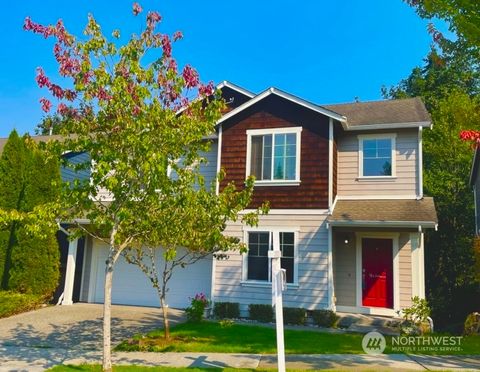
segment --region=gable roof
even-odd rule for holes
[[[347,121],[345,117],[331,110],[315,104],[283,91],[273,87],[271,87],[256,96],[223,116],[217,121],[217,125],[227,120],[241,112],[247,108],[255,104],[272,95],[277,96],[324,115],[338,121],[343,122]]]
[[[223,89],[224,87],[229,88],[239,93],[240,93],[249,98],[251,98],[256,97],[254,93],[243,88],[226,80],[223,81],[216,86],[217,89]]]
[[[371,225],[380,226],[415,227],[419,226],[432,228],[436,226],[438,222],[433,198],[429,197],[425,197],[419,200],[395,199],[365,200],[338,200],[332,214],[328,219],[333,226],[361,225],[367,226]]]
[[[322,105],[326,108],[341,114],[347,118],[347,122],[343,129],[350,130],[381,129],[387,129],[400,127],[427,127],[431,126],[431,118],[422,101],[419,97],[412,98],[364,102],[358,102],[339,104]]]

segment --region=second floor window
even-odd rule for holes
[[[301,128],[283,128],[279,129],[255,130],[247,130],[248,140],[247,169],[247,175],[253,175],[259,183],[294,181],[299,181],[299,159]]]
[[[359,136],[360,160],[360,177],[390,177],[394,176],[395,160],[394,156],[395,152],[395,137],[391,135],[383,137]]]

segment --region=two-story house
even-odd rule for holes
[[[232,181],[240,188],[248,175],[256,176],[252,209],[269,200],[271,210],[268,215],[261,216],[258,228],[251,228],[238,223],[229,223],[225,233],[238,237],[248,245],[248,254],[231,252],[226,260],[206,259],[173,274],[168,301],[170,307],[186,307],[194,293],[204,292],[214,301],[240,303],[241,312],[245,316],[251,303],[271,303],[270,264],[267,254],[275,240],[282,251],[282,267],[286,269],[287,289],[284,295],[285,306],[394,316],[395,312],[410,305],[412,296],[425,297],[423,236],[425,229],[437,228],[437,218],[432,198],[424,197],[422,185],[422,131],[431,127],[430,116],[419,98],[320,106],[272,87],[257,95],[228,82],[218,85],[230,107],[218,123],[211,150],[206,156],[210,162],[202,168],[208,182],[215,182],[215,175],[222,167],[226,172],[226,179],[216,187],[221,188]],[[84,244],[70,243],[66,272],[64,303],[69,304],[73,298],[89,302],[103,302],[104,264],[108,248],[96,241],[87,238]],[[115,271],[113,289],[113,303],[158,306],[158,299],[148,280],[139,269],[120,260]]]

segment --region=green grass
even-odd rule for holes
[[[217,322],[202,322],[200,323],[188,323],[180,324],[171,329],[172,340],[165,343],[163,330],[153,331],[145,335],[138,335],[131,339],[123,342],[116,347],[116,351],[197,352],[276,354],[276,344],[275,329],[268,327],[235,324],[227,327],[223,327]],[[321,332],[309,331],[285,330],[285,340],[286,354],[352,353],[363,353],[361,346],[362,335],[350,333],[340,334],[330,334]]]
[[[215,372],[221,371],[228,372],[274,372],[274,369],[246,369],[224,368],[189,368],[185,367],[181,368],[175,367],[148,367],[132,365],[128,366],[113,366],[113,372],[138,372],[136,371],[154,372],[206,372],[204,371]],[[74,372],[78,371],[83,372],[101,372],[102,370],[100,365],[60,365],[47,370],[47,372]],[[342,371],[340,370],[320,370],[324,372],[333,371]],[[293,372],[298,370],[287,369],[287,371]],[[362,370],[365,372],[369,372],[368,368],[367,370]],[[318,370],[310,370],[314,372]]]
[[[33,310],[41,306],[43,302],[41,297],[34,295],[17,293],[9,291],[0,291],[0,318],[8,317],[9,316],[28,311]]]
[[[250,353],[261,354],[276,354],[276,342],[275,329],[263,326],[233,324],[227,327],[222,327],[218,322],[202,322],[200,323],[182,323],[171,329],[171,338],[168,342],[164,340],[164,334],[162,330],[153,331],[145,335],[136,335],[132,339],[126,340],[116,347],[115,351],[186,352]],[[311,331],[285,330],[285,350],[287,354],[363,354],[362,343],[363,334],[353,333],[337,333],[333,334],[312,330]],[[462,338],[462,351],[454,352],[425,352],[421,354],[441,355],[445,354],[478,355],[480,350],[480,335]],[[384,353],[391,353],[391,337],[387,337],[387,347]]]

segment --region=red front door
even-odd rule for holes
[[[393,308],[393,260],[392,247],[393,243],[391,239],[384,239],[362,238],[362,302],[363,306],[389,308]]]

